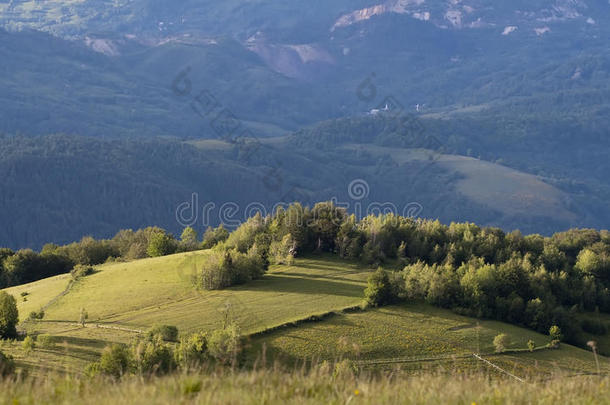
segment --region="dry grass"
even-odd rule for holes
[[[398,404],[599,404],[610,404],[610,379],[606,377],[565,377],[558,375],[547,381],[530,384],[494,377],[487,374],[456,374],[452,375],[424,374],[408,377],[395,373],[375,377],[345,373],[334,376],[331,369],[319,366],[307,372],[298,370],[287,372],[276,369],[232,372],[228,370],[220,370],[207,374],[179,375],[149,380],[135,377],[125,379],[117,383],[109,380],[90,380],[72,377],[51,376],[43,379],[26,379],[18,382],[10,381],[0,382],[0,404],[35,404],[43,402],[49,404],[189,404],[194,403],[217,404]]]

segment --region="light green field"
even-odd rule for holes
[[[70,274],[65,274],[39,281],[10,288],[5,291],[14,296],[16,300],[21,321],[25,320],[32,311],[38,311],[62,293],[66,289],[71,278]],[[27,293],[28,295],[24,297],[21,296],[22,293]]]
[[[220,291],[208,291],[196,290],[191,281],[196,270],[208,253],[202,251],[124,263],[110,264],[98,267],[100,271],[77,282],[69,293],[47,309],[45,322],[76,322],[81,307],[87,310],[90,322],[134,329],[146,329],[159,322],[176,325],[184,333],[218,328],[222,326],[227,308],[231,318],[240,325],[244,333],[250,333],[309,316],[356,305],[360,302],[369,269],[338,261],[330,257],[298,260],[294,266],[273,266],[264,279]]]
[[[65,290],[70,279],[68,275],[59,276],[6,290],[18,297],[21,291],[31,292],[27,302],[19,302],[19,312],[36,310],[54,300],[45,310],[45,320],[33,322],[29,321],[21,325],[31,334],[46,333],[56,337],[63,346],[49,351],[36,351],[50,368],[63,370],[71,368],[80,369],[98,355],[105,345],[111,342],[127,343],[141,332],[158,323],[176,325],[183,334],[220,328],[226,319],[236,322],[245,335],[309,317],[359,305],[370,269],[328,256],[300,259],[292,266],[273,266],[263,279],[221,291],[196,290],[191,280],[194,273],[207,255],[206,250],[124,263],[113,263],[96,267],[97,272],[74,283],[67,294],[54,299]],[[31,357],[24,354],[18,342],[5,343],[4,351],[15,356],[17,360],[31,362]],[[89,320],[84,328],[77,324],[81,308],[88,312]],[[79,350],[83,355],[62,359],[66,347]]]

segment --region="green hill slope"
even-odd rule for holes
[[[361,301],[369,269],[328,256],[321,256],[299,259],[291,266],[274,266],[262,280],[220,291],[197,291],[191,283],[191,275],[206,258],[207,250],[125,263],[100,265],[95,273],[79,280],[65,291],[70,279],[64,275],[5,290],[17,297],[23,328],[31,334],[49,334],[57,344],[51,348],[37,348],[33,355],[25,353],[18,342],[3,342],[0,350],[14,355],[20,364],[30,368],[35,374],[50,370],[81,372],[86,364],[94,360],[108,343],[126,343],[155,324],[175,324],[183,334],[219,328],[228,319],[238,324],[245,335],[253,335],[248,346],[247,359],[255,360],[264,342],[271,354],[291,362],[316,358],[337,359],[346,345],[356,344],[359,349],[349,349],[343,354],[356,360],[369,362],[362,366],[382,367],[400,364],[413,368],[452,364],[456,367],[470,369],[479,362],[472,358],[472,352],[493,353],[491,341],[499,333],[509,334],[512,348],[524,349],[529,338],[542,347],[549,338],[518,327],[491,321],[482,321],[477,329],[475,320],[432,307],[412,304],[366,311],[342,313],[343,309],[356,307]],[[550,371],[555,367],[574,373],[595,371],[592,353],[563,344],[561,349],[488,357],[496,363],[521,370],[523,375]],[[41,321],[23,321],[27,312],[45,307],[45,318]],[[89,313],[89,319],[84,328],[77,321],[82,307]],[[28,292],[27,301],[20,298],[21,292]],[[605,370],[609,364],[604,357],[602,364]],[[422,363],[421,358],[433,358]]]
[[[473,353],[480,353],[495,364],[524,376],[530,376],[553,373],[556,368],[571,373],[594,372],[596,368],[593,353],[563,343],[558,351],[543,348],[549,341],[549,337],[523,328],[495,321],[480,321],[457,315],[449,311],[421,304],[406,304],[361,312],[336,314],[320,322],[305,324],[254,337],[252,353],[258,353],[264,343],[270,356],[278,356],[290,362],[301,361],[316,358],[322,360],[352,359],[365,368],[393,368],[398,367],[409,370],[439,367],[460,370],[490,367],[474,357]],[[504,354],[494,354],[493,338],[502,332],[509,336],[510,344],[507,348],[512,353]],[[526,350],[528,340],[534,341],[537,348],[533,353]],[[604,371],[610,370],[610,360],[603,358],[602,365]]]

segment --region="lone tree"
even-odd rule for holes
[[[18,311],[15,298],[3,291],[0,291],[0,339],[8,339],[17,337],[16,325],[17,325],[19,318]]]
[[[498,335],[494,338],[493,343],[495,347],[495,351],[498,353],[504,352],[509,344],[509,336],[503,333]]]

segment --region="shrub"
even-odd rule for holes
[[[47,334],[42,334],[37,336],[37,343],[41,348],[48,349],[53,349],[55,346],[55,341],[53,337]]]
[[[22,341],[22,346],[23,350],[27,353],[29,353],[34,350],[36,346],[34,338],[33,338],[30,336],[26,336],[23,342]]]
[[[549,335],[552,341],[559,341],[559,343],[562,339],[561,329],[556,325],[554,325],[550,327],[549,331]]]
[[[131,360],[131,355],[128,349],[122,345],[115,344],[105,348],[102,354],[99,362],[97,366],[91,366],[92,369],[97,369],[100,373],[117,378],[119,378],[129,371]],[[97,370],[87,370],[94,373]]]
[[[99,375],[101,372],[100,362],[94,362],[89,364],[85,367],[84,374],[89,377],[93,378]]]
[[[94,268],[90,266],[81,264],[77,264],[71,271],[71,276],[74,281],[91,274],[94,272]]]
[[[500,353],[506,350],[507,346],[510,344],[508,335],[507,335],[503,333],[496,336],[493,341],[494,346],[497,353]]]
[[[45,313],[43,309],[41,309],[37,312],[38,311],[33,311],[29,313],[28,319],[33,320],[40,320],[44,318]]]
[[[183,338],[175,352],[175,357],[176,361],[181,367],[186,368],[193,367],[201,364],[208,359],[208,341],[206,333],[196,333],[184,339]]]
[[[3,291],[0,291],[0,339],[8,339],[17,337],[16,326],[19,320],[18,311],[15,298]]]
[[[236,359],[241,350],[240,334],[239,329],[236,325],[230,325],[223,329],[215,330],[210,336],[208,341],[209,351],[210,355],[221,363],[226,364]]]
[[[171,342],[178,342],[178,329],[176,326],[168,325],[158,325],[151,328],[148,333],[148,337],[151,341],[158,337],[164,341]]]
[[[10,356],[5,355],[4,353],[0,352],[0,376],[2,377],[6,377],[14,373],[15,371],[15,363],[12,357]]]
[[[374,273],[370,275],[367,282],[367,286],[364,292],[365,300],[368,305],[375,306],[384,305],[390,303],[392,300],[392,287],[388,275],[382,268],[378,268]]]
[[[174,370],[176,367],[173,350],[164,342],[158,334],[154,339],[150,340],[139,341],[132,346],[131,351],[134,367],[136,371],[142,375],[161,375],[166,374]]]

